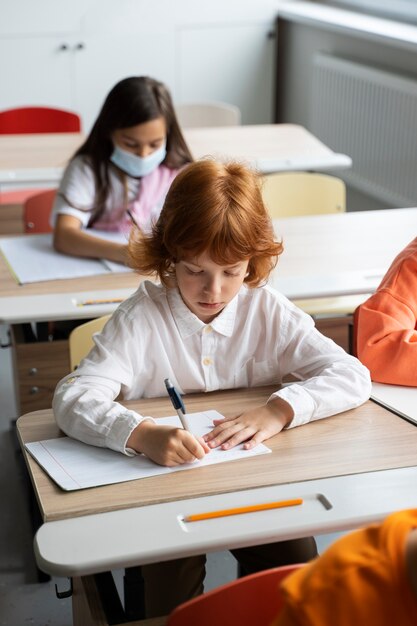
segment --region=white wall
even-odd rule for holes
[[[0,0],[0,109],[31,104],[58,106],[81,112],[85,130],[89,129],[107,92],[119,80],[125,76],[147,74],[164,81],[170,88],[175,101],[224,100],[240,106],[243,123],[259,123],[272,121],[275,43],[267,34],[273,31],[279,0],[160,0]]]

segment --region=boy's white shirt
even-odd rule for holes
[[[114,400],[121,390],[124,400],[165,396],[164,378],[169,378],[182,394],[216,390],[276,384],[277,390],[273,395],[284,398],[294,409],[294,417],[288,427],[293,427],[356,407],[369,398],[371,387],[369,372],[359,361],[316,330],[312,318],[296,307],[282,295],[268,286],[252,289],[243,286],[238,294],[210,324],[203,323],[185,305],[177,289],[166,289],[161,285],[146,280],[133,295],[119,306],[100,334],[95,336],[95,346],[76,371],[58,383],[53,402],[54,413],[58,424],[66,434],[90,444],[106,447],[128,454],[125,444],[133,429],[146,417],[124,407]],[[291,372],[301,380],[280,389],[281,380]]]

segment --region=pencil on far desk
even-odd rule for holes
[[[119,303],[123,302],[124,298],[113,298],[109,299],[96,299],[86,300],[81,302],[76,305],[80,307],[84,306],[95,305],[106,304]]]
[[[297,506],[303,504],[303,498],[294,498],[296,499],[285,500],[253,505],[245,506],[202,513],[189,515],[184,517],[182,521],[189,522],[199,521],[235,515],[254,512],[288,507]]]

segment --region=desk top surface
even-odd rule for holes
[[[267,124],[263,125],[248,125],[212,128],[196,128],[184,129],[184,134],[194,158],[209,156],[228,159],[233,158],[244,161],[264,173],[293,170],[320,170],[346,168],[351,167],[351,160],[348,156],[335,153],[307,130],[301,126],[293,124]]]
[[[51,168],[63,168],[69,159],[81,144],[84,138],[82,133],[38,133],[36,134],[0,135],[0,181],[5,180],[12,181],[14,177],[19,177],[18,170],[25,170]]]
[[[407,245],[416,232],[417,208],[407,208],[288,218],[273,221],[278,235],[283,237],[284,251],[270,279],[270,284],[289,298],[312,298],[353,294],[366,294],[375,290],[394,257]],[[142,278],[134,273],[113,274],[19,285],[12,275],[2,255],[0,255],[0,321],[12,323],[36,320],[52,320],[94,317],[111,313],[118,304],[112,304],[90,307],[78,307],[73,304],[87,291],[91,299],[120,297],[126,297],[136,289]]]
[[[268,124],[264,125],[247,125],[213,128],[212,127],[184,129],[183,133],[195,159],[209,155],[229,159],[234,158],[245,161],[265,173],[277,171],[316,169],[314,170],[346,168],[351,167],[351,160],[348,156],[335,153],[302,126],[289,124]],[[0,183],[19,183],[47,179],[58,181],[62,174],[62,169],[85,138],[82,133],[54,133],[52,134],[6,135],[0,136]]]
[[[95,290],[106,290],[129,289],[134,290],[143,278],[135,272],[126,272],[118,273],[112,272],[100,275],[47,281],[32,283],[27,283],[22,285],[18,284],[10,270],[2,254],[0,252],[0,318],[2,318],[1,311],[1,298],[6,297],[38,296],[64,294],[73,294],[77,292],[83,292],[88,293]],[[23,238],[31,235],[22,235]]]
[[[371,293],[376,289],[394,258],[415,236],[417,224],[417,208],[394,209],[350,212],[339,214],[315,215],[274,220],[275,230],[283,239],[284,251],[269,281],[271,285],[291,299],[306,298],[333,297],[342,295]]]
[[[373,402],[369,401],[357,409],[286,431],[268,441],[272,454],[188,471],[74,492],[62,492],[30,456],[27,460],[44,519],[48,521],[174,501],[182,499],[209,496],[274,485],[397,468],[417,466],[417,428]],[[270,394],[271,388],[226,391],[187,396],[187,406],[191,412],[214,407],[225,415],[231,415],[242,407],[256,406],[266,401]],[[25,415],[18,420],[18,430],[22,443],[54,437],[60,435],[50,409]],[[157,417],[172,414],[172,408],[167,397],[126,403],[130,407],[139,407],[142,413]]]

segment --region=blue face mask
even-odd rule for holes
[[[116,145],[110,158],[110,161],[128,175],[134,177],[143,177],[148,175],[162,163],[166,155],[166,141],[159,148],[146,157],[141,157],[122,149]]]

